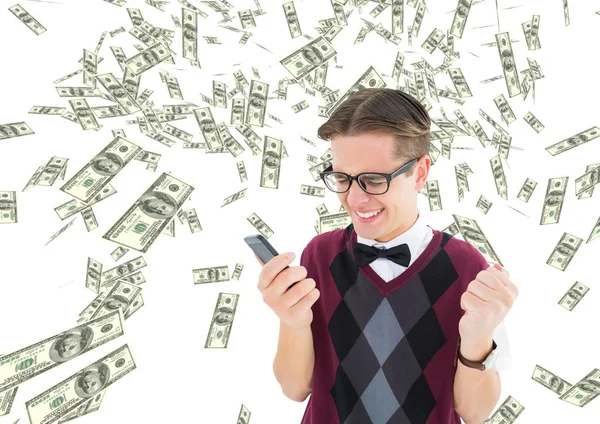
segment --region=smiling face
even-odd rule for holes
[[[373,239],[379,242],[388,242],[411,227],[417,219],[417,201],[418,191],[424,187],[431,164],[429,156],[424,154],[413,166],[414,170],[411,177],[404,173],[391,180],[389,190],[383,195],[371,195],[363,191],[354,180],[348,192],[336,194],[340,201],[349,214],[357,234],[368,239]],[[394,138],[390,133],[371,133],[349,136],[336,135],[331,138],[331,142],[333,170],[344,172],[354,176],[362,172],[375,172],[392,173],[414,157],[393,160],[393,154]],[[384,208],[375,219],[369,222],[363,222],[357,215],[355,211],[366,212],[378,210]]]

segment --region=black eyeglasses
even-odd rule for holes
[[[337,171],[332,171],[332,164],[324,171],[320,173],[320,176],[329,190],[338,193],[344,193],[349,190],[353,180],[357,181],[362,190],[369,194],[376,195],[385,194],[389,189],[390,183],[392,179],[408,171],[420,158],[415,158],[402,166],[398,169],[390,174],[373,172],[366,172],[353,176],[343,172]]]

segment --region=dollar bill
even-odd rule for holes
[[[217,130],[222,141],[224,147],[231,153],[233,157],[236,157],[242,153],[244,149],[241,145],[231,134],[225,123],[223,121],[217,125]]]
[[[274,233],[272,229],[255,213],[253,213],[246,218],[252,225],[256,229],[267,239],[271,237]]]
[[[171,58],[171,53],[169,48],[162,42],[159,42],[143,50],[134,56],[123,61],[124,65],[130,69],[134,75],[140,75],[158,64]]]
[[[465,172],[463,168],[455,165],[455,175],[457,184],[458,196],[458,201],[460,202],[463,200],[465,191],[469,191],[468,179]]]
[[[23,23],[33,32],[37,35],[39,35],[45,32],[46,28],[21,6],[19,4],[15,4],[15,5],[8,8],[9,11]]]
[[[96,118],[85,99],[77,99],[75,100],[69,100],[69,104],[70,104],[73,111],[77,118],[79,123],[84,130],[91,130],[89,129],[99,130],[102,126],[98,122]]]
[[[83,325],[77,326],[14,352],[5,355],[0,358],[0,392],[21,384],[29,379],[113,340],[124,334],[122,319],[118,311],[114,312],[90,321]]]
[[[95,88],[96,86],[96,82],[95,77],[97,73],[98,60],[98,56],[94,53],[86,49],[83,49],[83,84],[90,87]]]
[[[54,209],[58,216],[63,220],[74,215],[78,213],[87,207],[95,204],[102,200],[107,198],[116,193],[116,191],[109,183],[91,199],[87,203],[82,201],[78,199],[73,199],[59,206]]]
[[[536,364],[532,377],[532,379],[557,394],[562,395],[573,386],[569,383],[555,374],[540,366]]]
[[[566,177],[549,178],[546,193],[544,199],[543,207],[540,221],[540,225],[557,224],[559,221],[566,191],[567,184],[569,177],[565,176]]]
[[[546,264],[551,266],[561,271],[565,271],[582,243],[582,239],[571,234],[564,232],[559,241],[553,250],[546,262]]]
[[[494,102],[501,114],[503,120],[508,126],[512,122],[516,120],[516,117],[513,112],[505,98],[503,94],[502,94],[494,98]]]
[[[125,314],[136,295],[141,291],[141,287],[134,284],[127,283],[121,280],[117,280],[110,290],[107,295],[102,301],[101,305],[97,308],[89,319],[94,319],[112,312],[116,310],[121,310],[123,314]]]
[[[482,424],[513,424],[520,415],[525,409],[523,405],[522,405],[511,396],[509,395],[503,402],[501,405],[493,414],[489,419],[485,420]]]
[[[325,195],[325,188],[321,187],[306,185],[302,184],[301,187],[300,194],[317,197],[324,197]]]
[[[575,307],[587,293],[591,289],[578,281],[577,280],[559,301],[558,304],[571,312]]]
[[[318,233],[321,234],[335,230],[339,229],[343,229],[352,223],[349,213],[345,211],[343,212],[324,215],[319,216],[319,229]]]
[[[96,79],[109,93],[127,114],[131,114],[140,111],[140,107],[130,91],[118,81],[118,79],[111,73],[104,73],[106,74],[97,75]],[[137,87],[133,89],[133,93],[137,92]],[[127,86],[131,87],[131,83]]]
[[[499,53],[508,93],[510,98],[521,93],[521,89],[519,81],[519,76],[516,67],[510,37],[508,32],[504,32],[495,35],[497,47]]]
[[[503,265],[499,258],[479,226],[477,222],[473,219],[453,214],[453,217],[463,238],[481,253],[489,264],[498,264]]]
[[[194,284],[212,283],[217,282],[230,281],[229,270],[228,266],[222,266],[218,267],[195,269],[193,270]]]
[[[89,399],[75,409],[68,413],[60,417],[56,424],[61,424],[63,423],[99,410],[105,394],[107,390],[103,390],[97,394],[93,397]]]
[[[86,277],[86,281],[85,286],[96,293],[100,293],[101,281],[101,277],[103,265],[99,262],[95,260],[90,257],[88,257]]]
[[[239,298],[239,294],[225,293],[219,293],[205,345],[205,348],[227,348],[228,342],[231,334],[231,330]]]
[[[584,144],[600,136],[600,128],[596,126],[590,128],[571,137],[549,146],[545,150],[549,152],[553,157],[559,154]]]
[[[260,187],[266,188],[277,189],[279,188],[279,180],[281,168],[282,144],[282,140],[267,136],[265,136],[264,141],[260,183]]]
[[[439,180],[430,180],[426,182],[425,189],[427,194],[430,210],[431,211],[435,211],[442,210],[442,205],[441,194],[439,188]]]
[[[141,290],[133,299],[131,302],[124,315],[124,319],[126,320],[142,307],[144,304],[142,293]]]
[[[488,199],[481,195],[480,196],[475,207],[479,209],[485,214],[486,214],[488,213],[492,205],[492,202]]]
[[[0,191],[0,224],[17,223],[17,204],[16,191]]]
[[[296,80],[300,80],[336,55],[336,51],[330,43],[321,36],[310,42],[283,59],[280,62],[286,69]]]
[[[121,259],[121,258],[130,250],[122,247],[123,246],[118,246],[114,251],[110,253],[110,255],[114,261],[117,261]]]
[[[457,5],[449,34],[450,34],[459,38],[462,38],[463,33],[469,14],[472,0],[459,0]]]
[[[103,272],[101,275],[101,285],[105,285],[112,282],[125,277],[139,270],[147,265],[143,257],[139,255],[139,257],[133,259]]]
[[[537,182],[529,178],[527,178],[517,195],[517,198],[527,203],[530,200],[531,196],[537,185]]]
[[[66,230],[72,226],[77,217],[75,217],[68,223],[51,236],[49,240],[47,241],[45,245],[47,245],[57,238],[59,236],[65,232]]]
[[[77,322],[80,324],[87,322],[94,313],[101,305],[103,300],[104,300],[109,292],[101,291],[91,303],[84,308],[84,310],[79,314],[80,318]]]
[[[70,412],[127,374],[136,368],[136,366],[127,343],[102,358],[25,403],[27,411],[31,424],[52,424],[62,416]]]
[[[158,237],[195,188],[168,174],[163,173],[106,233],[103,238],[117,243],[125,247],[131,248],[145,253]]]
[[[202,229],[202,228],[196,212],[195,208],[193,208],[188,210],[184,211],[185,217],[186,220],[192,233],[196,233],[203,230]]]
[[[234,271],[231,277],[232,280],[239,280],[243,269],[244,265],[240,263],[236,263]]]
[[[42,106],[33,106],[29,111],[28,113],[34,114],[53,115],[60,115],[66,111],[66,107],[64,107]]]
[[[336,110],[338,106],[342,104],[350,95],[367,87],[374,88],[381,88],[386,87],[386,83],[373,67],[374,66],[370,66],[358,79],[340,99],[327,110],[327,113],[330,114]]]
[[[268,97],[267,96],[269,84],[255,80],[251,80],[248,104],[248,108],[246,112],[246,125],[253,125],[262,127],[264,124]]]
[[[300,25],[293,1],[289,1],[282,5],[284,14],[286,18],[287,25],[292,39],[296,38],[302,35],[302,31]],[[242,22],[242,27],[244,24],[241,15],[240,19]]]
[[[590,241],[594,240],[599,237],[600,237],[600,218],[598,218],[586,242],[587,243],[591,242]]]
[[[202,134],[207,145],[211,149],[215,149],[223,145],[218,132],[217,127],[209,107],[203,107],[201,108],[197,108],[193,110],[196,120],[200,128]]]
[[[238,15],[243,29],[252,28],[256,27],[256,23],[254,17],[251,10],[249,9],[244,9],[246,10],[242,10],[238,11]]]
[[[501,160],[499,155],[495,155],[490,161],[490,163],[497,191],[500,196],[506,200],[508,200],[507,185],[506,178]]]
[[[19,386],[17,386],[10,389],[5,390],[0,392],[0,416],[3,416],[9,414],[15,399]],[[14,424],[16,424],[19,420],[17,419]]]
[[[392,73],[392,79],[399,83],[399,79],[402,73],[402,71],[404,63],[404,56],[399,52],[397,52]]]
[[[98,223],[92,208],[90,205],[83,210],[81,212],[82,218],[84,221],[87,231],[89,232],[98,227]]]
[[[527,112],[523,119],[538,133],[539,133],[544,129],[544,125],[530,112]]]
[[[598,396],[600,393],[599,389],[600,385],[600,369],[596,368],[589,373],[566,392],[559,397],[559,399],[580,407],[582,407],[586,405]]]
[[[112,179],[116,175],[143,149],[122,137],[117,136],[66,183],[60,189],[60,190],[84,202],[88,202],[106,186]]]
[[[425,13],[425,9],[426,9],[425,5],[422,1],[418,3],[417,9],[413,22],[411,26],[411,30],[409,33],[411,36],[418,37],[421,26]]]
[[[246,103],[245,99],[232,99],[232,106],[230,124],[236,126],[243,125],[245,120],[245,113]]]
[[[238,172],[240,179],[241,182],[244,182],[248,180],[248,178],[245,166],[244,161],[237,162],[237,165]],[[228,199],[225,199],[220,207],[224,206],[232,201],[238,199],[232,199],[231,201],[227,202],[225,201]],[[242,191],[246,190],[247,189],[243,189]]]
[[[15,123],[0,124],[0,140],[17,137],[34,134],[34,131],[24,122],[13,122]]]
[[[307,101],[306,100],[302,100],[302,101],[297,103],[297,104],[292,105],[291,107],[295,114],[309,107],[309,105]]]
[[[215,107],[227,108],[227,103],[226,90],[227,88],[225,83],[220,82],[213,80],[213,102]]]
[[[459,229],[456,223],[454,222],[448,226],[441,231],[447,233],[452,236],[458,233],[459,233]]]
[[[433,53],[445,36],[444,32],[438,28],[435,28],[424,41],[421,46],[424,50],[431,54]]]
[[[600,166],[591,169],[581,176],[575,180],[575,187],[576,195],[579,196],[584,192],[597,185],[600,180]]]
[[[469,97],[473,96],[468,84],[465,79],[461,69],[459,68],[449,68],[448,71],[453,84],[460,98]]]
[[[224,199],[221,205],[221,207],[228,205],[233,202],[244,197],[246,193],[247,189],[248,188],[245,188],[229,196]]]

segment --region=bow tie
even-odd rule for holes
[[[402,266],[408,267],[411,259],[410,251],[408,245],[404,243],[389,249],[384,248],[380,249],[357,242],[354,247],[355,261],[359,266],[371,263],[378,258],[386,258]]]

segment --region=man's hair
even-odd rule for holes
[[[430,141],[430,118],[424,107],[413,97],[401,91],[388,88],[364,88],[352,94],[334,110],[327,121],[318,128],[318,137],[324,140],[330,140],[334,135],[353,136],[368,133],[385,133],[390,134],[394,137],[393,160],[411,160],[429,153]],[[411,175],[416,167],[412,166],[407,176]]]

